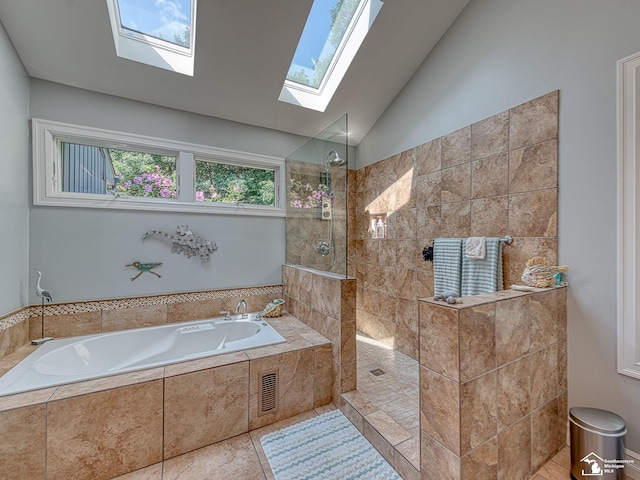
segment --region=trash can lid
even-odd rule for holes
[[[573,407],[569,409],[570,417],[570,421],[582,427],[608,434],[621,434],[626,432],[626,424],[623,418],[616,414],[602,409],[582,407]]]

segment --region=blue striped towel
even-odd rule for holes
[[[434,278],[434,295],[440,295],[446,291],[456,292],[456,296],[460,296],[461,290],[462,256],[462,251],[463,239],[459,238],[437,238],[434,242],[433,258]]]
[[[494,292],[503,289],[502,250],[502,245],[499,238],[487,238],[486,243],[486,257],[483,259],[468,259],[465,254],[462,259],[461,292],[462,296],[466,296]]]

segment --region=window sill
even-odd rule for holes
[[[190,203],[186,202],[159,200],[121,196],[115,196],[103,199],[87,198],[76,198],[64,196],[54,196],[34,199],[34,206],[74,207],[87,208],[167,212],[178,212],[204,214],[238,215],[286,217],[286,213],[277,207],[260,206],[245,204],[231,204],[199,202]]]

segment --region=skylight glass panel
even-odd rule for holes
[[[194,71],[195,39],[195,24],[197,0],[106,0],[116,53],[119,57],[193,77]]]
[[[315,88],[319,87],[323,80],[359,4],[361,0],[315,0],[313,4],[295,53],[286,78],[291,81]]]
[[[187,48],[191,47],[191,37],[190,33],[192,21],[191,0],[118,0],[120,23],[122,28]]]
[[[382,0],[314,0],[312,7],[287,74],[279,97],[280,101],[323,112],[332,98],[375,20],[383,4]]]

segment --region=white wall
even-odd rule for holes
[[[49,289],[55,302],[76,301],[262,285],[281,284],[281,267],[285,258],[285,220],[281,218],[196,214],[138,212],[74,208],[32,207],[30,217],[30,266],[43,272],[42,286]],[[40,80],[32,79],[30,113],[32,117],[141,134],[247,152],[284,157],[303,144],[306,138],[87,91]],[[193,232],[217,243],[218,248],[207,265],[198,258],[170,253],[170,243],[156,238],[140,241],[147,230],[157,229],[173,232],[178,224],[188,224]],[[130,279],[137,271],[123,266],[134,261],[164,263],[156,270],[162,279],[146,273],[132,283]],[[29,303],[38,303],[32,292]]]
[[[0,23],[0,63],[1,67],[0,82],[0,144],[2,148],[2,173],[0,177],[0,223],[2,231],[0,235],[0,310],[0,316],[27,305],[28,273],[28,252],[29,218],[27,190],[28,186],[29,131],[28,126],[29,80],[25,70],[5,32],[4,28]]]
[[[640,381],[616,374],[616,61],[640,50],[640,3],[635,0],[473,0],[358,147],[359,168],[467,125],[556,89],[560,89],[559,194],[559,263],[569,265],[569,406],[591,406],[614,411],[623,416],[628,423],[627,447],[640,453]]]

